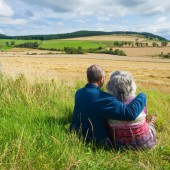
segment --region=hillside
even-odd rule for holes
[[[40,35],[35,35],[17,36],[8,36],[1,34],[0,35],[0,39],[20,39],[29,40],[33,39],[40,40],[44,40],[61,39],[66,39],[70,38],[85,37],[93,36],[106,35],[135,35],[135,36],[137,35],[141,37],[142,36],[143,38],[147,38],[151,40],[156,40],[165,41],[169,41],[163,37],[146,32],[140,32],[122,31],[109,32],[99,31],[79,31],[75,32],[62,34],[58,34]]]
[[[0,34],[0,39],[5,39],[9,36],[3,35],[5,34]]]

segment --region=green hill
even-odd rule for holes
[[[146,32],[140,32],[122,31],[109,32],[99,31],[89,31],[81,30],[83,31],[79,31],[70,33],[58,34],[40,35],[35,35],[17,36],[8,36],[1,34],[0,35],[0,39],[17,39],[32,40],[30,39],[39,40],[44,40],[61,39],[73,38],[82,37],[94,36],[105,35],[137,35],[142,36],[151,40],[170,41],[166,39],[166,38]]]

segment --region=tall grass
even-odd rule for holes
[[[86,170],[87,169],[105,170],[112,169],[170,169],[170,139],[169,135],[170,131],[170,108],[169,110],[170,96],[153,91],[150,91],[143,88],[139,88],[140,91],[144,91],[148,97],[148,107],[149,113],[156,113],[158,116],[158,120],[156,125],[157,133],[157,145],[155,149],[151,150],[140,150],[136,151],[128,150],[122,151],[111,150],[107,151],[102,148],[96,148],[90,144],[85,144],[74,134],[69,134],[69,126],[72,114],[74,102],[74,95],[76,90],[86,83],[82,81],[62,80],[36,80],[30,83],[22,74],[16,79],[8,77],[0,76],[0,169],[82,169]]]

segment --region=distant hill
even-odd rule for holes
[[[39,40],[44,40],[61,39],[73,38],[82,37],[96,36],[103,35],[137,35],[142,36],[151,40],[170,41],[166,39],[166,38],[146,32],[140,32],[122,31],[109,32],[99,31],[88,31],[82,30],[84,31],[79,31],[70,33],[58,34],[40,35],[35,35],[17,36],[8,36],[1,34],[0,35],[0,39],[17,39],[32,40],[30,39]]]
[[[0,34],[0,39],[4,39],[8,37],[9,36],[3,35],[5,34]]]

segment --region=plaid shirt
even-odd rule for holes
[[[124,147],[143,148],[151,148],[156,144],[156,140],[154,132],[150,129],[148,124],[147,121],[147,117],[148,113],[146,107],[145,108],[134,121],[127,121],[109,120],[108,123],[108,127],[112,143],[116,148]],[[124,103],[128,105],[133,99],[134,98],[131,98],[125,102]]]

